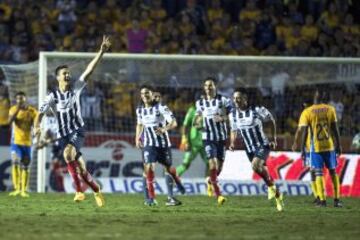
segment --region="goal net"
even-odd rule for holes
[[[212,76],[218,80],[218,93],[230,97],[236,88],[248,89],[250,102],[266,106],[276,117],[279,129],[279,150],[289,150],[303,103],[311,98],[311,89],[319,85],[328,87],[331,99],[337,106],[342,134],[345,142],[354,135],[360,120],[358,113],[351,113],[354,103],[359,101],[358,93],[360,80],[360,59],[330,58],[259,57],[210,56],[127,54],[106,54],[89,79],[89,84],[81,96],[82,112],[86,125],[87,133],[83,153],[87,161],[87,166],[95,177],[133,177],[140,176],[142,172],[142,165],[140,152],[134,146],[135,123],[136,125],[135,109],[139,101],[139,86],[150,85],[162,94],[162,101],[174,112],[180,126],[187,111],[201,92],[202,81],[207,77]],[[75,81],[96,54],[86,53],[42,52],[38,62],[21,65],[1,65],[9,88],[10,98],[14,101],[14,94],[21,89],[26,93],[31,104],[37,105],[42,102],[49,90],[55,88],[57,84],[54,71],[58,65],[68,65]],[[67,171],[62,163],[52,161],[50,147],[45,150],[35,152],[32,163],[31,188],[37,192],[63,190],[63,176]],[[170,133],[173,146],[174,165],[180,164],[184,153],[177,149],[181,139],[179,129]],[[205,165],[199,156],[183,177],[204,177]],[[158,167],[157,171],[161,174],[162,169]]]

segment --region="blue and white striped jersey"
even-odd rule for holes
[[[240,132],[243,140],[245,144],[247,152],[251,153],[255,151],[256,149],[260,147],[269,145],[269,141],[263,130],[263,122],[266,122],[274,118],[272,115],[265,107],[262,106],[258,107],[252,107],[243,111],[235,107],[229,115],[231,130]]]
[[[59,138],[64,137],[70,134],[76,130],[84,126],[84,122],[81,114],[80,103],[80,95],[86,84],[82,76],[78,79],[79,85],[65,92],[62,92],[58,89],[49,93],[40,108],[40,113],[45,113],[50,110],[55,116],[57,121],[58,127],[57,137]]]
[[[157,135],[155,132],[156,128],[163,127],[166,125],[166,122],[170,122],[175,119],[173,114],[167,106],[159,103],[147,108],[143,106],[138,107],[136,110],[137,120],[137,124],[140,124],[144,126],[143,134],[143,143],[144,147],[149,146],[161,147],[166,148],[171,147],[171,143],[169,137],[168,132],[166,132],[161,135]]]
[[[202,116],[203,120],[203,127],[202,138],[203,140],[218,141],[222,141],[227,139],[228,135],[227,127],[226,122],[215,122],[214,118],[217,114],[222,117],[226,116],[231,110],[231,103],[229,98],[223,96],[218,94],[216,97],[210,100],[200,99],[196,101],[196,113]]]

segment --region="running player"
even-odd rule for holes
[[[221,171],[223,163],[225,159],[225,141],[227,138],[227,128],[226,123],[228,119],[227,116],[231,109],[230,100],[227,98],[218,94],[216,90],[216,80],[211,77],[207,77],[204,82],[203,87],[205,95],[204,98],[196,101],[196,115],[194,121],[194,126],[202,130],[202,137],[209,165],[209,178],[207,179],[208,189],[208,195],[212,197],[213,193],[217,199],[218,204],[221,205],[227,200],[221,194],[220,189],[218,185],[217,178]]]
[[[80,94],[87,84],[87,79],[93,71],[107,49],[108,50],[111,44],[108,36],[104,36],[102,42],[100,49],[94,58],[89,64],[76,83],[79,86],[72,86],[70,79],[70,71],[68,66],[63,65],[56,68],[55,73],[58,83],[58,89],[49,93],[40,109],[39,119],[36,122],[36,132],[38,137],[41,134],[40,125],[43,115],[50,110],[57,117],[58,129],[57,136],[59,140],[59,143],[63,151],[64,158],[67,164],[68,170],[75,184],[76,192],[74,199],[75,202],[79,202],[85,200],[85,195],[81,187],[80,178],[94,191],[94,195],[97,205],[100,207],[104,206],[105,202],[100,190],[100,188],[93,179],[89,172],[86,170],[85,165],[78,159],[82,156],[80,149],[82,147],[84,139],[84,123],[80,109]]]
[[[169,196],[165,205],[169,206],[181,205],[180,201],[173,197],[173,192],[172,183],[175,182],[180,192],[185,194],[185,189],[181,183],[180,179],[176,174],[176,169],[172,165],[171,151],[170,149],[171,145],[170,140],[167,132],[177,127],[176,121],[172,113],[167,106],[166,106],[154,101],[151,90],[147,87],[143,87],[140,91],[142,103],[143,104],[136,109],[137,118],[136,135],[135,140],[137,148],[142,148],[147,189],[143,189],[148,191],[148,200],[146,205],[151,206],[158,205],[155,199],[154,178],[155,163],[158,162],[164,166],[166,172],[165,176],[167,183],[172,185],[168,187],[168,192]]]
[[[275,197],[277,210],[282,211],[284,207],[283,202],[283,196],[276,187],[272,178],[266,166],[266,160],[270,152],[270,148],[275,149],[277,144],[276,139],[276,123],[271,113],[263,106],[257,107],[250,106],[248,103],[248,98],[246,94],[236,90],[233,95],[233,100],[235,104],[235,107],[229,115],[231,128],[230,144],[229,149],[233,152],[237,133],[240,132],[246,147],[246,152],[254,171],[262,177],[268,187],[268,196],[269,200]],[[267,122],[270,121],[273,123],[271,140],[268,139],[263,130],[263,122]]]
[[[334,207],[342,207],[342,204],[339,199],[340,197],[340,185],[339,178],[335,170],[337,165],[336,152],[339,156],[341,153],[340,136],[338,128],[335,108],[325,103],[328,101],[326,91],[316,90],[314,96],[314,104],[303,111],[300,117],[299,125],[300,129],[302,155],[305,155],[305,148],[310,149],[311,166],[315,169],[317,194],[321,200],[317,206],[326,207],[326,199],[324,189],[324,182],[323,171],[324,165],[328,168],[332,179],[334,190]],[[305,137],[309,131],[310,138]]]
[[[188,110],[185,117],[181,131],[182,136],[180,148],[185,151],[184,157],[181,165],[177,166],[176,170],[178,175],[181,176],[190,166],[193,160],[200,154],[200,156],[204,162],[206,166],[206,171],[205,175],[208,175],[208,162],[204,146],[203,144],[201,131],[197,128],[193,126],[193,124],[196,114],[196,108],[193,104]]]
[[[32,139],[31,133],[32,127],[38,114],[36,109],[32,106],[28,105],[25,93],[23,92],[19,92],[15,94],[16,100],[16,105],[12,106],[9,111],[9,123],[12,124],[11,159],[12,157],[12,180],[14,188],[14,191],[9,194],[11,196],[15,196],[19,195],[22,197],[29,197],[29,194],[27,192],[29,180],[29,166],[31,158],[31,143],[32,145],[31,137]]]

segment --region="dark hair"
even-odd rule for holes
[[[15,97],[20,96],[26,96],[25,92],[21,91],[20,91],[16,93],[15,96]]]
[[[55,75],[57,76],[60,70],[62,69],[69,68],[67,65],[62,65],[58,66],[55,70]]]
[[[215,77],[209,76],[205,78],[203,82],[204,85],[206,81],[213,81],[215,85],[217,85],[217,81]]]
[[[142,87],[141,85],[139,89],[141,90],[145,88],[153,92],[154,90],[155,92],[154,88],[150,87],[152,86],[146,85],[142,85]]]
[[[241,93],[241,95],[245,96],[247,100],[249,98],[249,94],[247,90],[242,88],[238,88],[240,89],[235,89],[234,93],[237,92]]]

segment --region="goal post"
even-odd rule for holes
[[[338,87],[343,88],[350,92],[357,90],[352,86],[360,84],[360,58],[294,57],[245,56],[187,55],[139,54],[114,53],[106,53],[90,77],[90,82],[94,83],[88,95],[88,100],[85,104],[84,114],[91,114],[84,120],[88,127],[87,132],[91,135],[87,140],[87,145],[96,146],[104,142],[103,139],[120,139],[129,142],[133,141],[135,117],[134,109],[139,98],[137,88],[145,84],[160,89],[164,96],[164,101],[174,111],[180,125],[187,109],[183,102],[190,103],[194,101],[194,96],[201,91],[201,85],[204,78],[212,76],[218,79],[218,87],[221,94],[231,96],[232,91],[237,88],[244,88],[249,89],[250,97],[274,111],[280,122],[280,134],[287,136],[292,134],[285,120],[290,119],[297,120],[303,98],[307,95],[307,88],[316,85],[327,85],[335,94]],[[38,62],[21,65],[0,65],[8,84],[11,98],[17,90],[25,91],[31,99],[32,104],[41,105],[49,90],[56,86],[56,80],[54,71],[58,65],[68,65],[74,79],[79,77],[96,53],[61,52],[40,52]],[[33,190],[39,192],[48,191],[49,157],[49,149],[44,149],[37,152],[36,166],[31,176],[34,180]],[[97,101],[95,95],[101,98],[100,108],[87,109],[89,105],[95,106],[92,101]],[[171,133],[176,146],[179,137],[179,131]],[[282,146],[288,149],[290,143],[286,143]],[[175,154],[175,158],[181,159],[182,155]],[[98,175],[103,176],[104,172],[99,170]],[[114,158],[119,157],[115,151]]]

